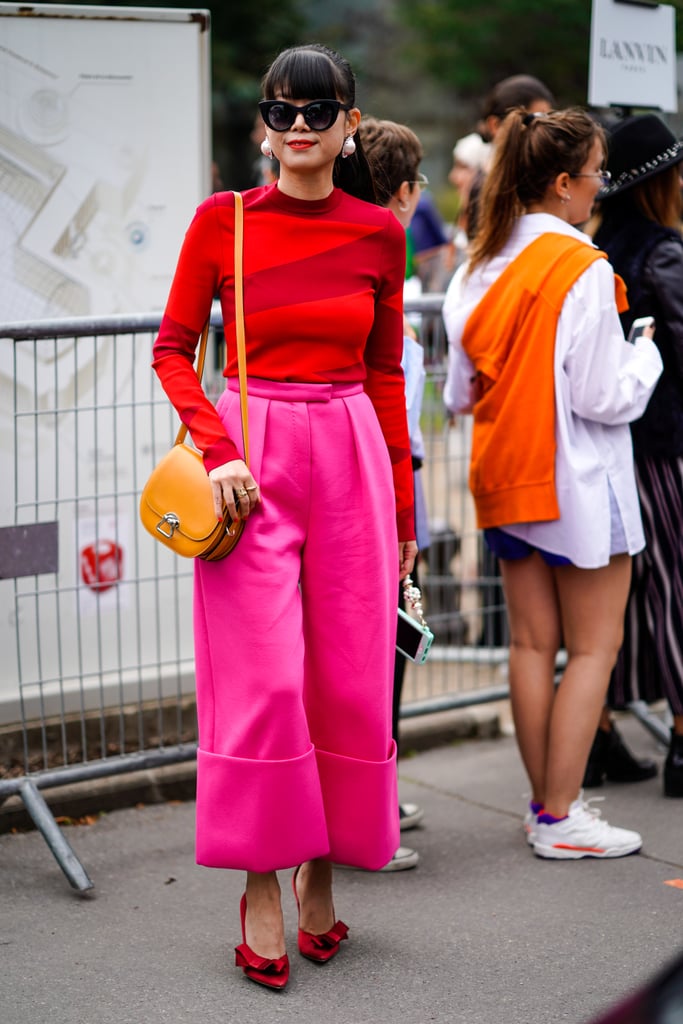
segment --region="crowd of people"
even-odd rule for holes
[[[473,416],[470,486],[487,552],[501,572],[510,637],[509,680],[515,732],[532,797],[520,814],[524,837],[537,856],[549,859],[612,858],[639,851],[640,833],[608,824],[583,799],[583,786],[651,777],[656,768],[627,751],[610,714],[636,697],[668,700],[674,723],[664,773],[665,795],[683,797],[683,552],[683,305],[678,290],[683,264],[679,167],[683,149],[659,117],[643,114],[606,129],[583,109],[560,109],[545,83],[524,74],[503,81],[487,97],[480,122],[454,145],[451,182],[461,195],[457,222],[446,232],[426,189],[421,141],[408,126],[361,115],[349,62],[325,46],[310,44],[283,51],[265,73],[254,140],[260,140],[259,185],[244,192],[245,227],[242,280],[234,261],[235,196],[221,188],[201,204],[187,230],[154,351],[154,369],[205,460],[217,516],[246,519],[244,535],[227,560],[195,563],[194,626],[199,731],[196,852],[198,864],[246,872],[236,964],[250,981],[282,991],[290,975],[278,871],[290,869],[301,956],[329,964],[350,932],[333,904],[333,867],[388,872],[416,866],[418,853],[400,844],[401,832],[422,822],[422,809],[398,800],[398,721],[405,661],[396,650],[397,601],[430,541],[420,472],[425,452],[419,424],[425,372],[419,335],[402,313],[411,271],[424,288],[446,292],[443,310],[449,345],[445,408]],[[197,340],[215,297],[221,302],[227,351],[225,391],[214,406],[192,368]],[[244,294],[251,456],[247,465],[241,439],[234,328],[240,284]],[[568,656],[559,686],[555,677],[559,649]],[[654,320],[629,340],[634,318]]]

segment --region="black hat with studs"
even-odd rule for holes
[[[683,145],[660,118],[652,113],[625,118],[609,132],[607,168],[611,175],[611,182],[600,189],[598,199],[608,198],[620,193],[672,165],[683,161]]]

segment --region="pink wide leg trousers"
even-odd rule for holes
[[[250,466],[264,500],[250,516],[238,547],[222,562],[196,562],[194,613],[199,739],[197,793],[197,863],[262,872],[289,867],[317,857],[375,870],[386,864],[399,845],[396,752],[390,732],[398,582],[398,554],[393,483],[388,452],[373,408],[361,385],[282,384],[249,379]],[[217,408],[232,438],[241,437],[236,381],[230,383]]]

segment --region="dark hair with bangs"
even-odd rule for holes
[[[579,174],[589,157],[595,140],[600,138],[606,153],[605,133],[601,126],[583,110],[575,108],[541,114],[530,114],[522,107],[507,114],[496,140],[493,163],[488,173],[482,193],[479,228],[472,244],[469,262],[469,271],[496,255],[507,242],[515,222],[530,204],[541,201],[552,182],[564,171],[571,176]]]
[[[351,107],[355,107],[355,78],[349,62],[333,50],[321,44],[314,43],[288,49],[279,54],[270,66],[262,80],[263,99],[273,100],[280,97],[287,100],[302,99],[336,99]],[[345,160],[339,155],[335,162],[333,173],[333,185],[357,197],[373,203],[377,202],[372,175],[357,132],[355,136],[356,152]]]
[[[277,98],[277,93],[285,100],[335,98],[351,106],[355,105],[355,79],[349,63],[334,51],[320,44],[311,44],[284,50],[271,64],[262,81],[263,98],[272,100]]]

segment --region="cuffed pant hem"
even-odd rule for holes
[[[198,750],[197,762],[196,861],[203,866],[265,872],[291,867],[311,859],[327,856],[330,850],[315,750],[311,747],[303,756],[287,760],[269,761],[232,757]]]
[[[386,762],[369,762],[316,749],[316,754],[328,828],[330,850],[329,857],[333,862],[370,870],[378,870],[392,858],[400,844],[396,758],[396,744],[392,741],[390,757]]]

